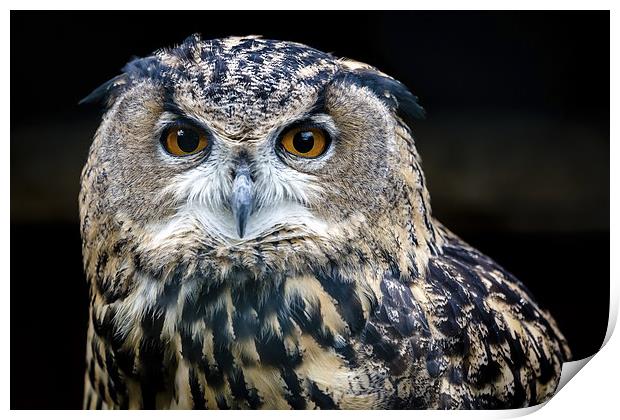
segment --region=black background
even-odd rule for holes
[[[11,12],[11,408],[81,408],[87,309],[87,290],[82,270],[77,204],[80,171],[100,115],[97,109],[76,106],[78,101],[101,83],[114,76],[133,55],[144,56],[161,47],[178,43],[196,31],[206,38],[253,34],[301,42],[322,50],[372,64],[406,84],[419,97],[429,116],[413,127],[429,184],[435,214],[444,224],[517,275],[556,318],[577,359],[593,354],[601,345],[607,326],[609,289],[609,12],[212,12]]]

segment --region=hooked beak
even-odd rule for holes
[[[244,237],[247,221],[253,210],[253,182],[250,175],[250,170],[248,165],[246,162],[242,162],[237,169],[232,188],[232,192],[230,202],[232,213],[236,223],[237,228],[237,232],[240,238]]]

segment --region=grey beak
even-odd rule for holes
[[[236,172],[233,184],[230,204],[237,228],[237,232],[240,238],[244,237],[247,221],[253,210],[253,182],[251,178],[249,167],[246,162],[242,162],[239,166]]]

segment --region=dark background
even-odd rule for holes
[[[520,278],[555,317],[578,359],[591,355],[601,346],[607,326],[609,291],[609,12],[212,12],[11,12],[11,345],[11,408],[81,408],[87,313],[87,291],[82,269],[77,203],[80,171],[100,116],[98,109],[77,106],[77,102],[100,84],[114,76],[133,55],[144,56],[161,47],[176,44],[195,31],[207,38],[251,34],[302,42],[319,49],[366,62],[399,79],[419,96],[429,115],[413,127],[424,163],[435,215],[460,236],[489,255]]]

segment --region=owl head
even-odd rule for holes
[[[93,142],[83,175],[80,209],[86,259],[91,248],[108,248],[107,255],[122,247],[131,250],[143,269],[157,274],[180,265],[225,273],[238,266],[258,272],[300,270],[338,258],[345,261],[379,260],[402,268],[412,264],[413,247],[427,242],[431,231],[430,208],[417,153],[407,123],[424,114],[416,98],[398,81],[365,64],[346,59],[339,59],[301,44],[248,37],[205,40],[193,35],[176,48],[159,50],[150,57],[133,60],[123,68],[123,72],[94,91],[85,101],[104,101],[107,109]]]

